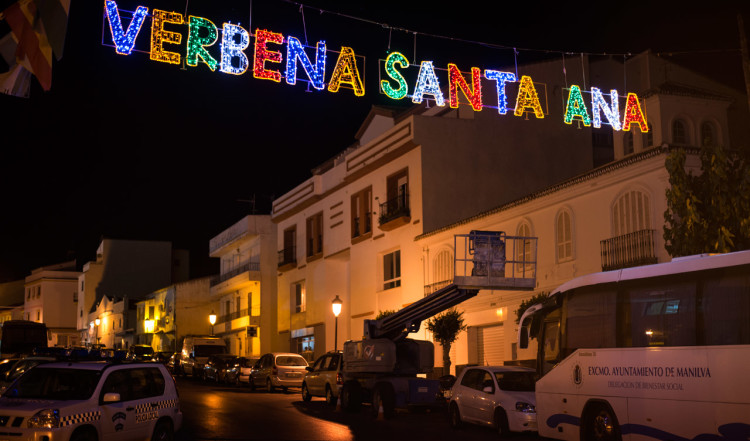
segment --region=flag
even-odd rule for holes
[[[45,91],[49,91],[51,87],[52,71],[52,57],[53,51],[57,61],[62,57],[70,0],[19,0],[9,5],[1,14],[10,27],[13,38],[17,45],[15,54],[16,62],[26,70],[35,76]],[[15,71],[15,66],[8,63],[11,67],[11,72]],[[17,69],[18,75],[22,73]]]

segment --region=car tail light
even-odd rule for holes
[[[337,373],[336,380],[336,384],[339,385],[343,385],[343,377],[341,373]]]

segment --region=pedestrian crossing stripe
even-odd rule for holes
[[[62,427],[88,422],[95,421],[99,420],[101,415],[100,411],[91,411],[62,417],[60,423]]]

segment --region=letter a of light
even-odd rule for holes
[[[144,20],[148,13],[148,8],[144,6],[138,6],[128,26],[127,31],[123,31],[121,20],[116,2],[112,0],[106,0],[105,7],[113,41],[117,53],[123,55],[129,55],[132,51],[138,34],[142,26]]]
[[[421,103],[425,94],[429,94],[433,95],[437,105],[441,107],[445,105],[444,97],[440,88],[439,82],[435,74],[432,62],[430,61],[422,61],[415,90],[412,98],[412,102],[417,104]]]
[[[629,131],[631,124],[638,124],[641,132],[644,133],[648,132],[648,128],[646,120],[642,112],[638,96],[634,93],[628,93],[624,120],[622,130],[625,131]]]
[[[572,85],[570,89],[564,120],[565,124],[571,124],[575,117],[579,117],[586,127],[591,126],[591,121],[586,108],[579,85]]]
[[[355,54],[351,47],[342,47],[340,54],[329,83],[328,91],[333,92],[338,92],[341,83],[350,84],[354,90],[355,96],[363,96],[365,91],[357,68]]]
[[[615,131],[620,131],[621,129],[619,109],[618,94],[617,90],[611,88],[611,108],[606,102],[600,89],[592,86],[592,103],[593,125],[596,129],[601,127],[601,118],[600,111],[603,111],[609,123]]]
[[[544,114],[535,88],[531,76],[523,75],[520,81],[514,114],[516,116],[522,116],[526,108],[530,108],[538,119],[544,118]]]
[[[238,25],[228,23],[224,23],[223,26],[221,48],[221,56],[220,71],[224,73],[239,75],[244,74],[248,68],[249,64],[249,60],[243,51],[249,46],[250,39],[248,31]],[[235,67],[232,62],[234,58],[238,59],[238,66]],[[239,34],[239,42],[234,38]]]
[[[326,46],[325,41],[319,41],[316,45],[316,52],[315,65],[313,65],[305,52],[301,43],[296,37],[289,36],[287,39],[287,50],[286,71],[285,75],[287,84],[294,85],[296,82],[297,58],[300,61],[312,84],[315,89],[320,90],[324,89],[325,66],[326,60]]]

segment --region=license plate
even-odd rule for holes
[[[292,378],[299,377],[300,374],[298,373],[288,373],[285,375],[289,378]]]

